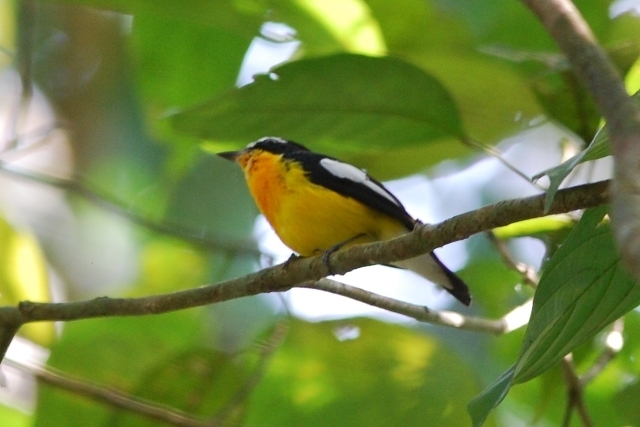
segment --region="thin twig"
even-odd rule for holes
[[[505,242],[497,238],[495,234],[491,231],[486,233],[489,239],[494,245],[503,261],[507,266],[521,275],[524,283],[536,288],[539,282],[539,277],[532,267],[520,262],[515,261],[509,252],[505,244]]]
[[[182,427],[215,427],[219,425],[198,419],[187,413],[164,405],[160,405],[110,387],[75,378],[48,368],[41,367],[34,364],[24,364],[11,359],[6,359],[4,363],[31,374],[40,382],[104,404],[141,415],[151,419]]]
[[[546,189],[542,185],[537,182],[534,182],[533,180],[517,167],[506,159],[497,147],[491,147],[474,140],[474,139],[468,137],[463,140],[466,144],[479,150],[490,156],[495,158],[507,168],[513,172],[518,176],[539,190],[546,191]]]
[[[567,386],[567,402],[564,419],[563,420],[563,427],[569,427],[573,410],[576,409],[584,427],[593,427],[593,424],[585,406],[583,396],[583,386],[573,364],[572,354],[568,353],[561,361],[561,365]]]
[[[624,319],[619,317],[612,325],[605,338],[604,349],[598,358],[593,364],[581,377],[581,383],[584,387],[588,384],[603,371],[619,352],[623,345],[623,339]]]

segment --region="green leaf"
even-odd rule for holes
[[[490,413],[504,398],[508,392],[511,386],[515,370],[515,365],[514,365],[506,371],[493,383],[478,395],[471,400],[468,405],[468,411],[472,419],[472,423],[473,427],[479,427],[483,425]]]
[[[556,363],[565,355],[581,344],[590,339],[607,325],[640,303],[640,289],[621,266],[608,222],[601,222],[608,208],[600,207],[587,211],[566,240],[547,264],[534,298],[532,314],[519,359],[516,365],[514,382],[523,382],[535,377]]]
[[[446,90],[437,80],[415,66],[394,58],[377,58],[348,54],[340,54],[331,56],[297,61],[278,67],[268,76],[259,76],[255,82],[202,105],[179,113],[171,119],[177,130],[199,138],[234,142],[243,145],[264,135],[277,135],[302,142],[321,141],[337,144],[350,143],[353,150],[377,150],[423,143],[444,138],[462,138],[464,134],[455,103]]]
[[[15,228],[0,215],[0,305],[14,306],[23,300],[42,302],[48,302],[50,298],[46,260],[37,240],[28,230]],[[52,323],[31,323],[24,326],[20,329],[20,334],[42,345],[49,345],[54,337],[54,328]]]

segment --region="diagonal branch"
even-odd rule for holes
[[[64,303],[21,302],[17,307],[11,306],[0,307],[0,356],[3,357],[14,333],[22,324],[38,321],[67,321],[110,316],[132,316],[164,313],[264,293],[284,291],[304,282],[317,281],[330,273],[322,256],[298,259],[232,280],[177,292],[138,298],[112,298],[104,297],[83,301]],[[544,216],[544,194],[531,197],[501,202],[451,218],[437,225],[423,225],[407,235],[388,241],[356,246],[331,254],[329,261],[332,274],[343,274],[354,269],[375,264],[386,264],[420,255],[451,242],[461,240],[477,233],[526,219]],[[608,198],[608,180],[558,191],[549,214],[562,213],[604,204]],[[371,298],[362,298],[362,302],[377,305]]]
[[[104,385],[90,382],[84,379],[75,378],[50,368],[41,367],[34,364],[27,364],[9,359],[5,362],[16,368],[32,374],[40,382],[107,405],[141,415],[148,418],[175,426],[186,427],[216,427],[220,424],[198,419],[189,414],[182,411],[142,399],[138,397]]]

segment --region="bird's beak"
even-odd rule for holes
[[[233,161],[235,162],[242,152],[243,151],[229,151],[227,152],[223,152],[217,153],[217,155],[228,160]]]

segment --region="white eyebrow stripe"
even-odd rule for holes
[[[320,165],[330,173],[339,178],[348,179],[359,184],[364,185],[378,194],[384,197],[395,205],[400,206],[397,200],[387,191],[374,182],[370,180],[367,174],[362,170],[350,164],[327,158],[320,159]]]
[[[285,144],[289,141],[279,137],[272,137],[266,136],[268,137],[263,137],[255,141],[248,144],[246,148],[249,149],[254,147],[255,145],[265,141],[270,140],[273,142]]]

